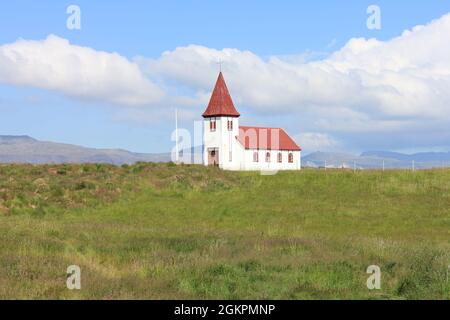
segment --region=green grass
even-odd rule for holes
[[[0,298],[114,299],[118,298],[133,299],[349,299],[450,299],[450,281],[447,277],[450,263],[450,170],[404,171],[373,171],[355,172],[342,170],[282,172],[272,176],[263,176],[256,173],[223,172],[217,169],[183,165],[139,163],[133,166],[83,165],[0,165]],[[67,290],[66,285],[66,267],[74,263],[82,268],[82,290]],[[380,266],[382,272],[381,290],[368,290],[366,268],[373,264]]]

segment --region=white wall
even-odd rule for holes
[[[293,164],[288,162],[288,155],[289,151],[282,151],[282,163],[278,163],[278,150],[256,150],[259,154],[259,162],[253,162],[253,154],[255,150],[251,149],[246,150],[236,137],[239,135],[239,119],[235,117],[219,117],[215,118],[205,118],[203,124],[203,139],[204,143],[203,158],[203,164],[208,166],[208,148],[218,148],[219,152],[219,167],[226,170],[266,170],[270,171],[279,170],[301,170],[301,151],[292,151],[294,158]],[[210,121],[216,118],[216,131],[210,131]],[[233,130],[229,131],[227,125],[228,120],[233,120]],[[270,162],[268,164],[265,159],[266,152],[271,152]],[[232,150],[232,161],[229,160],[229,151]]]
[[[211,132],[210,129],[210,124],[209,124],[212,119],[217,119],[215,118],[204,118],[203,125],[203,142],[204,146],[203,151],[203,162],[205,166],[208,165],[208,149],[211,148],[219,148],[221,144],[219,130],[217,130],[217,127],[215,132]],[[219,121],[216,121],[216,124],[219,128],[220,124]],[[220,159],[220,154],[219,156],[219,161]]]
[[[293,162],[291,163],[288,162],[288,157],[289,151],[267,150],[257,150],[249,149],[244,151],[244,156],[242,164],[240,167],[241,170],[259,170],[263,171],[288,170],[301,170],[301,151],[290,151],[293,155]],[[259,159],[258,163],[253,161],[253,156],[254,152],[258,152]],[[278,152],[282,152],[282,162],[278,164]],[[266,152],[270,152],[270,162],[266,162]]]
[[[238,170],[239,168],[241,156],[237,144],[239,143],[236,138],[239,134],[239,119],[235,117],[219,117],[215,118],[205,118],[204,121],[204,133],[203,131],[204,140],[203,161],[204,165],[208,165],[208,148],[218,148],[219,152],[219,167],[223,169],[234,170]],[[216,119],[216,131],[210,131],[210,122],[212,119]],[[233,121],[233,127],[232,131],[228,130],[227,121],[229,120]],[[232,153],[232,160],[230,161],[229,154],[230,150]]]

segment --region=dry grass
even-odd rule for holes
[[[175,166],[171,164],[140,164],[132,166],[82,165],[50,166],[0,165],[0,298],[85,298],[89,299],[144,298],[199,298],[366,299],[371,298],[448,299],[450,290],[447,274],[450,261],[450,170],[367,172],[305,170],[301,172],[285,172],[272,176],[261,176],[256,173],[235,173],[197,166]],[[65,287],[66,267],[73,263],[82,268],[82,290],[72,292]],[[369,291],[366,287],[366,267],[372,264],[380,265],[382,272],[382,290]]]

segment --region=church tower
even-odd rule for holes
[[[239,135],[239,114],[235,108],[224,79],[222,72],[220,72],[210,99],[208,106],[202,115],[204,119],[203,123],[203,161],[204,165],[216,165],[223,169],[235,169],[239,167],[240,163],[240,158],[237,138]]]

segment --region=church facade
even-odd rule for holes
[[[213,165],[225,170],[259,170],[263,171],[288,170],[301,170],[301,149],[291,137],[281,128],[275,128],[244,126],[239,125],[240,114],[235,108],[224,79],[222,72],[220,72],[208,105],[203,114],[203,162],[204,166]]]

